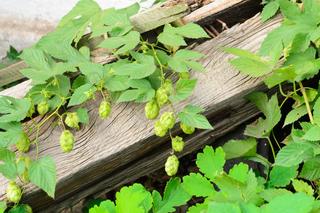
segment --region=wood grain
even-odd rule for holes
[[[160,167],[169,153],[169,145],[168,138],[161,138],[155,137],[152,130],[153,122],[145,120],[143,106],[134,104],[120,104],[114,105],[111,117],[107,120],[98,119],[97,107],[100,100],[96,100],[87,105],[90,115],[90,124],[76,133],[76,142],[74,151],[68,154],[62,154],[58,142],[61,128],[49,126],[41,130],[40,145],[40,156],[48,155],[53,156],[57,164],[58,178],[56,196],[56,200],[52,200],[37,188],[31,185],[26,186],[24,200],[32,205],[36,211],[48,211],[55,208],[61,204],[72,203],[88,195],[105,189],[109,189],[132,178]],[[262,24],[258,16],[238,26],[228,29],[217,37],[206,42],[195,48],[206,56],[201,61],[206,68],[206,73],[195,73],[194,76],[198,78],[199,82],[191,98],[175,107],[179,110],[188,103],[200,105],[204,108],[209,119],[213,121],[216,129],[212,131],[199,131],[189,139],[195,143],[188,142],[185,154],[194,150],[206,143],[208,139],[230,131],[240,123],[255,115],[256,112],[242,97],[251,91],[261,87],[261,80],[242,75],[231,67],[228,62],[232,56],[221,51],[221,47],[238,47],[253,51],[257,50],[261,42],[268,32],[279,25],[280,17]],[[1,178],[0,196],[3,200],[6,180]],[[173,134],[180,133],[177,127]]]

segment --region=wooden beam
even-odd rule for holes
[[[48,155],[53,156],[57,165],[58,180],[55,200],[48,198],[41,190],[30,184],[26,186],[25,191],[24,201],[31,204],[35,211],[48,211],[65,205],[74,203],[87,196],[105,189],[109,190],[120,183],[123,183],[162,166],[165,159],[170,151],[169,138],[158,138],[153,135],[153,122],[147,120],[144,116],[143,106],[135,104],[120,104],[114,105],[111,117],[107,120],[99,119],[97,110],[99,103],[99,99],[87,104],[91,120],[88,126],[75,133],[76,141],[74,150],[68,154],[61,153],[58,141],[62,130],[58,127],[46,126],[41,131],[39,151],[40,156]],[[267,33],[279,25],[280,17],[262,24],[257,16],[240,25],[228,29],[215,38],[201,44],[194,49],[206,55],[201,61],[207,71],[203,73],[194,73],[194,77],[198,78],[199,83],[190,99],[176,106],[178,110],[187,104],[197,104],[204,108],[207,116],[215,126],[215,130],[209,131],[199,131],[188,138],[187,148],[183,155],[201,147],[210,139],[230,131],[239,124],[254,116],[257,112],[243,98],[248,92],[261,88],[262,80],[248,77],[241,74],[230,66],[229,61],[233,56],[221,51],[221,47],[238,47],[253,51],[257,50]],[[4,199],[4,194],[7,181],[1,178],[0,198]],[[176,127],[172,132],[177,135],[180,130]],[[36,152],[32,149],[31,156]]]

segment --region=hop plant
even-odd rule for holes
[[[163,126],[160,122],[159,120],[155,122],[154,127],[154,131],[156,136],[161,137],[165,136],[168,130],[168,129]]]
[[[27,98],[27,99],[30,103],[30,107],[27,114],[27,117],[32,117],[32,116],[35,112],[35,107],[31,98]]]
[[[65,120],[66,125],[70,127],[71,128],[79,128],[79,118],[77,113],[75,112],[71,112],[73,113],[67,113]]]
[[[180,125],[180,127],[185,134],[190,134],[194,133],[195,129],[194,127],[190,126],[187,125],[181,122]]]
[[[165,170],[168,176],[173,176],[177,173],[179,166],[179,160],[176,155],[172,155],[168,157],[166,162],[165,165]]]
[[[47,101],[43,101],[39,103],[37,107],[37,110],[40,115],[42,115],[46,114],[49,110],[49,105]]]
[[[185,144],[182,137],[177,136],[173,138],[172,138],[171,142],[172,148],[175,152],[181,152],[183,149]]]
[[[21,175],[20,177],[21,179],[24,183],[28,183],[29,181],[29,166],[30,168],[31,161],[30,157],[26,156],[21,156],[17,159],[17,163],[18,165],[21,161],[24,165],[24,170]]]
[[[15,183],[17,182],[11,181],[8,185],[6,191],[6,196],[9,201],[14,203],[18,203],[20,201],[22,194],[21,188]]]
[[[109,116],[111,111],[111,107],[110,102],[109,102],[105,100],[101,102],[99,106],[99,114],[100,118],[104,119],[108,117]]]
[[[173,128],[173,127],[175,123],[175,117],[173,112],[165,112],[161,115],[160,120],[160,122],[163,127],[167,129],[169,129]]]
[[[171,80],[170,79],[166,79],[162,87],[163,87],[166,92],[167,96],[168,95],[172,94],[173,90],[173,85]]]
[[[67,153],[72,151],[74,144],[74,140],[75,142],[73,134],[68,130],[64,130],[61,135],[60,138],[60,146],[63,152]]]
[[[28,152],[30,147],[30,140],[26,133],[23,133],[16,144],[16,146],[19,152]]]
[[[190,75],[189,72],[180,72],[179,75],[180,78],[183,79],[190,79]]]
[[[167,103],[169,99],[168,98],[167,91],[164,87],[160,87],[156,92],[156,99],[159,106],[160,107]]]
[[[160,109],[157,102],[154,100],[150,101],[145,105],[145,114],[146,118],[151,120],[157,118],[157,117],[159,114]]]

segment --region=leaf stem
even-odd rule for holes
[[[298,82],[301,89],[302,94],[305,102],[308,114],[311,124],[314,124],[314,122],[312,114],[310,105],[308,99],[305,88],[304,87],[302,83],[300,82]]]
[[[274,161],[276,158],[276,156],[274,148],[271,141],[269,137],[266,137],[267,141],[268,139],[269,145],[270,147],[273,155]]]

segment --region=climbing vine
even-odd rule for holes
[[[44,190],[50,197],[54,198],[57,175],[55,163],[51,156],[39,156],[39,143],[46,143],[39,139],[41,129],[48,122],[61,127],[61,135],[58,142],[63,152],[67,153],[72,151],[75,143],[74,133],[90,122],[90,117],[84,103],[101,100],[98,110],[101,119],[107,119],[112,112],[112,107],[115,103],[130,102],[145,104],[145,115],[147,119],[154,120],[154,134],[160,137],[170,135],[172,142],[172,154],[168,159],[165,165],[167,174],[171,176],[176,174],[180,162],[173,152],[182,152],[184,145],[183,137],[173,136],[171,131],[177,120],[181,121],[180,125],[183,132],[190,135],[197,129],[213,129],[210,124],[202,114],[203,108],[193,105],[188,105],[179,112],[175,109],[175,105],[189,97],[196,85],[197,80],[191,77],[188,70],[203,71],[202,65],[196,61],[204,55],[194,51],[181,48],[187,45],[185,39],[195,39],[208,37],[204,30],[198,25],[191,23],[181,26],[166,24],[155,42],[149,42],[136,30],[130,21],[130,17],[138,12],[139,8],[137,4],[124,9],[109,9],[103,10],[92,0],[80,0],[76,6],[60,21],[56,30],[43,37],[32,47],[24,50],[20,57],[29,66],[21,71],[24,76],[32,80],[32,87],[23,99],[18,99],[4,96],[0,96],[0,161],[0,173],[9,180],[6,192],[8,202],[13,203],[16,209],[21,198],[24,185],[30,182]],[[91,58],[91,52],[98,48],[104,49],[112,63],[104,64],[95,63]],[[30,156],[30,147],[35,147],[35,155]],[[1,202],[0,210],[6,206],[5,202]],[[39,121],[38,115],[43,116]],[[159,113],[162,108],[165,112]]]

